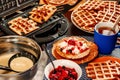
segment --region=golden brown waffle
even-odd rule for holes
[[[104,12],[106,11],[99,11],[97,16],[96,19],[98,22],[110,22],[108,21],[115,23],[119,15],[116,14],[116,12],[109,13],[109,11]],[[120,22],[117,24],[120,25]]]
[[[105,11],[99,11],[97,17],[96,18],[98,22],[105,22],[110,21],[114,23],[116,22],[117,17],[115,13],[116,12],[110,13],[108,11],[104,12]]]
[[[96,16],[96,13],[94,11],[82,10],[81,8],[81,10],[74,12],[73,15],[74,17],[73,18],[74,22],[80,26],[83,26],[81,28],[85,30],[92,31],[93,31],[94,27],[97,22],[97,21],[94,16]]]
[[[57,41],[54,45],[56,46],[56,51],[60,56],[65,58],[68,59],[79,59],[84,57],[88,55],[90,51],[90,49],[88,45],[89,43],[86,39],[75,36],[70,36],[72,37],[66,37]]]
[[[102,1],[96,0],[98,1],[92,0],[88,0],[85,4],[81,6],[83,9],[92,10],[100,10],[104,8],[106,6],[104,2]]]
[[[118,5],[119,6],[118,4],[117,6],[117,1],[103,1],[106,5],[103,10],[104,11],[108,11],[108,13],[112,13],[118,11],[119,9]]]
[[[45,4],[50,4],[56,6],[65,5],[63,4],[68,4],[72,5],[76,3],[78,1],[76,0],[43,0]]]
[[[27,18],[18,17],[8,22],[9,26],[10,24],[9,28],[15,32],[19,35],[22,35],[27,34],[33,31],[34,29],[35,31],[38,27],[37,28],[37,23],[32,20],[31,20]]]
[[[109,60],[108,61],[100,62],[95,62],[89,63],[87,67],[86,68],[86,72],[88,77],[93,79],[94,80],[112,80],[116,79],[116,77],[120,76],[120,63],[116,62],[118,61],[113,61]]]
[[[117,4],[117,1],[102,1],[88,0],[87,2],[82,5],[81,5],[76,9],[72,12],[71,17],[71,19],[74,25],[80,29],[81,29],[88,32],[92,32],[94,31],[94,27],[97,23],[101,22],[105,22],[110,21],[114,23],[115,23],[117,18],[120,14],[120,5]],[[120,25],[120,22],[117,24]]]
[[[57,9],[55,6],[49,5],[41,5],[43,6],[39,6],[35,8],[33,8],[33,9],[30,13],[29,11],[30,16],[28,17],[35,21],[39,23],[41,23],[45,22],[54,14]]]

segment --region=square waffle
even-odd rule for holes
[[[93,29],[96,23],[97,23],[97,19],[96,21],[95,16],[97,15],[94,11],[82,10],[81,8],[81,10],[74,12],[73,17],[74,15],[73,19],[76,23],[77,24],[80,26],[84,26],[82,28],[89,31],[93,31]]]
[[[8,22],[9,26],[10,24],[9,28],[15,32],[19,35],[22,35],[27,34],[33,31],[34,30],[35,30],[40,27],[37,27],[37,23],[32,20],[31,20],[27,18],[18,17]]]
[[[45,22],[54,14],[57,9],[55,6],[49,5],[41,5],[43,6],[39,6],[35,8],[33,8],[33,9],[30,13],[29,11],[30,16],[28,17],[35,21],[39,23],[41,23]]]
[[[113,80],[117,78],[119,75],[120,77],[120,63],[116,62],[118,61],[113,61],[110,60],[103,62],[95,62],[89,63],[87,67],[86,68],[86,72],[88,77],[93,79],[94,80]]]
[[[106,11],[99,11],[97,16],[96,19],[98,22],[110,22],[108,21],[115,23],[119,15],[116,14],[116,12],[109,13],[109,11],[104,12]],[[120,25],[120,22],[117,24]]]
[[[117,5],[117,1],[102,1],[107,5],[105,6],[103,11],[108,11],[110,13],[114,13],[112,12],[118,11],[119,7],[118,6],[120,5]]]

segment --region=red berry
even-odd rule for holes
[[[70,45],[74,45],[75,47],[76,42],[75,44],[75,40],[71,39],[69,40],[68,41],[69,46]]]
[[[49,75],[50,80],[67,80],[65,79],[70,80],[77,80],[77,74],[74,68],[71,68],[73,69],[63,66],[59,66],[55,69],[56,71],[56,73],[53,72],[54,70],[51,71]]]
[[[80,44],[78,45],[83,46],[83,43],[81,42],[78,43]]]

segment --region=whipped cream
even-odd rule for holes
[[[70,38],[66,39],[57,45],[61,48],[61,51],[66,54],[70,53],[74,54],[78,54],[84,52],[87,48],[88,50],[88,48],[87,44],[83,41],[81,41],[76,38]]]

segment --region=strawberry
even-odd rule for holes
[[[83,43],[81,42],[78,43],[80,44],[78,45],[83,46]]]
[[[75,47],[76,43],[74,39],[70,39],[69,41],[68,39],[68,44],[70,45],[74,45]]]

